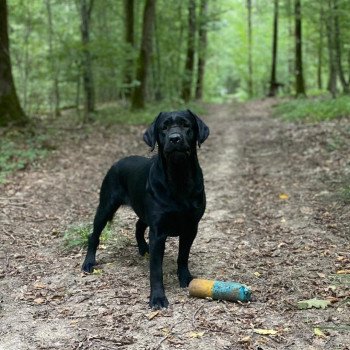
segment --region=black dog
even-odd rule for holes
[[[178,268],[177,272],[181,287],[187,287],[192,278],[188,268],[188,261],[190,249],[197,233],[198,224],[205,210],[205,196],[202,172],[197,159],[196,145],[200,146],[205,141],[209,134],[209,129],[202,120],[189,110],[174,112],[161,112],[142,137],[153,151],[157,142],[159,150],[157,155],[150,159],[138,156],[132,156],[124,158],[114,164],[108,172],[103,181],[100,194],[100,202],[95,216],[93,232],[89,238],[87,255],[81,269],[91,273],[96,262],[95,257],[100,235],[107,222],[112,220],[114,214],[121,205],[128,205],[132,207],[139,219],[136,224],[136,238],[140,255],[150,252],[150,278],[151,292],[149,305],[154,308],[168,307],[168,301],[164,292],[162,265],[166,240],[167,236],[179,236]],[[149,247],[145,240],[144,234],[147,227],[150,227],[149,238]]]

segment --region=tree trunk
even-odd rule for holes
[[[301,0],[295,0],[295,68],[296,90],[296,96],[306,96],[305,87],[303,72],[302,46],[302,23],[301,4]]]
[[[333,0],[334,2],[334,37],[335,55],[337,67],[338,74],[343,88],[343,92],[347,95],[350,91],[350,81],[346,79],[342,64],[342,54],[341,37],[338,10],[339,12],[338,4],[338,0]]]
[[[177,4],[177,11],[178,9],[177,17],[179,21],[180,25],[179,32],[176,38],[178,50],[177,51],[175,65],[175,71],[180,73],[181,69],[182,61],[182,57],[184,41],[184,33],[185,31],[183,18],[184,16],[184,5],[183,1],[179,1]],[[182,79],[181,74],[178,74],[175,79],[173,88],[171,82],[169,85],[172,98],[174,95],[177,99],[179,97],[179,93],[182,89]]]
[[[54,106],[54,115],[59,117],[60,113],[60,99],[59,88],[58,75],[57,62],[54,56],[53,51],[53,32],[52,17],[51,4],[51,0],[46,0],[46,5],[48,17],[48,31],[49,53],[49,59],[50,63],[51,73],[53,77],[51,97],[50,102],[53,100]]]
[[[190,100],[191,96],[191,91],[193,79],[194,71],[194,66],[195,44],[195,33],[196,29],[195,20],[195,0],[189,0],[188,17],[188,31],[187,50],[186,59],[185,70],[182,83],[182,88],[181,97],[186,103]]]
[[[157,18],[156,18],[154,23],[155,27],[154,29],[155,33],[154,37],[155,37],[154,43],[155,41],[156,57],[156,65],[154,65],[154,81],[153,79],[154,85],[155,97],[156,101],[161,101],[163,98],[163,89],[164,85],[162,73],[161,57],[160,48],[159,32],[158,27]]]
[[[294,91],[294,69],[295,71],[294,54],[295,50],[294,43],[294,14],[292,1],[295,1],[293,0],[286,0],[287,22],[288,37],[289,39],[287,43],[287,49],[288,55],[287,53],[288,60],[287,58],[288,72],[288,80],[286,86],[286,92],[290,94]]]
[[[125,41],[128,47],[125,71],[124,84],[126,87],[125,92],[125,96],[129,98],[131,96],[132,88],[133,77],[134,67],[134,61],[132,57],[133,55],[133,50],[135,47],[134,19],[134,0],[124,0],[124,4],[125,32]]]
[[[334,99],[337,94],[337,69],[335,57],[334,36],[334,29],[333,10],[334,12],[332,0],[328,0],[328,15],[326,20],[327,38],[329,68],[329,72],[328,89],[331,94]]]
[[[132,108],[137,109],[144,108],[147,94],[147,84],[149,72],[149,68],[151,60],[154,25],[155,16],[156,0],[146,0],[143,17],[142,36],[141,45],[137,68],[136,78],[139,83],[139,85],[135,87],[132,96]]]
[[[201,0],[200,9],[200,18],[199,33],[198,31],[199,37],[198,59],[197,68],[198,66],[197,79],[196,90],[195,95],[196,99],[200,100],[203,96],[203,87],[205,68],[206,58],[207,36],[207,20],[208,20],[207,16],[208,0]]]
[[[9,48],[8,25],[7,5],[6,0],[0,0],[0,126],[2,126],[10,124],[23,125],[28,122],[28,120],[20,105],[13,80],[12,71]]]
[[[248,15],[247,19],[248,23],[248,94],[250,98],[253,97],[253,73],[252,52],[252,5],[251,0],[247,0],[247,5]]]
[[[324,38],[323,40],[324,34],[324,12],[323,5],[324,4],[320,3],[320,7],[319,26],[319,32],[318,53],[317,74],[317,85],[319,90],[323,89],[322,73],[323,59],[323,50]]]
[[[272,56],[272,63],[271,72],[270,87],[268,96],[272,97],[276,96],[276,95],[278,91],[278,84],[276,78],[277,55],[278,33],[278,21],[279,5],[278,0],[274,0],[274,9],[273,30],[273,35]]]
[[[89,118],[89,114],[95,110],[95,95],[93,75],[91,54],[89,46],[90,42],[90,29],[91,13],[93,5],[94,0],[80,0],[81,27],[81,34],[83,47],[82,58],[82,73],[83,77],[84,97],[84,122]]]

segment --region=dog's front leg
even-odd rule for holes
[[[169,303],[165,295],[164,287],[163,282],[163,271],[162,266],[165,247],[166,237],[151,229],[150,232],[150,278],[151,292],[149,304],[151,308],[158,309],[167,307]]]
[[[179,247],[178,258],[177,262],[178,266],[177,274],[179,279],[180,287],[184,288],[187,287],[193,278],[189,270],[188,265],[189,255],[192,244],[196,236],[197,232],[197,225],[180,235],[179,242]]]

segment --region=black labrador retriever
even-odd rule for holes
[[[164,292],[162,265],[166,240],[167,236],[179,236],[178,268],[177,272],[181,287],[187,287],[192,278],[191,274],[188,268],[188,260],[191,247],[197,233],[198,224],[205,210],[206,204],[202,172],[198,162],[196,147],[201,145],[209,135],[209,129],[201,119],[189,110],[172,112],[161,112],[144,134],[143,139],[152,149],[158,144],[158,154],[150,158],[135,156],[126,157],[115,163],[110,169],[104,179],[101,188],[99,205],[95,216],[93,230],[88,242],[88,250],[82,269],[86,272],[92,272],[96,262],[95,257],[100,235],[108,221],[112,220],[114,214],[121,205],[127,205],[131,206],[139,218],[136,224],[136,238],[139,252],[142,256],[150,252],[150,280],[151,290],[149,306],[153,308],[161,308],[169,306]],[[147,227],[149,227],[149,247],[145,240],[144,234]]]

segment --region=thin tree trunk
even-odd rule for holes
[[[159,35],[157,17],[154,24],[155,26],[154,31],[155,29],[155,36],[156,60],[156,65],[154,65],[154,83],[155,99],[160,102],[163,98],[163,92],[162,94],[164,83],[163,85],[162,68],[161,61],[160,46]]]
[[[248,94],[250,98],[253,96],[253,73],[252,52],[252,5],[251,0],[247,0],[247,5],[248,15],[247,19],[248,23]]]
[[[296,90],[296,96],[306,96],[305,87],[303,72],[302,46],[302,23],[301,4],[301,0],[295,0],[295,68]]]
[[[295,51],[294,46],[294,30],[293,26],[294,22],[293,20],[294,15],[292,7],[293,7],[291,2],[295,0],[287,0],[286,3],[287,12],[288,26],[288,39],[289,37],[288,44],[288,74],[287,91],[290,95],[294,89],[294,71],[295,67],[294,58],[295,58],[294,51]]]
[[[274,10],[273,31],[273,35],[272,56],[272,63],[271,72],[270,87],[268,96],[272,97],[276,96],[276,95],[278,91],[278,86],[276,76],[277,57],[278,37],[278,20],[279,8],[279,4],[278,0],[274,0]]]
[[[179,1],[178,4],[178,19],[180,24],[179,33],[177,39],[178,47],[175,64],[175,71],[180,73],[182,60],[183,47],[184,39],[183,41],[184,34],[183,7],[183,1]],[[171,95],[173,96],[179,97],[179,93],[177,92],[181,91],[182,87],[182,81],[181,76],[182,75],[178,74],[175,81],[174,87],[170,86],[169,91],[171,91]]]
[[[328,0],[328,15],[326,20],[327,38],[328,54],[329,68],[329,72],[328,89],[331,94],[334,99],[337,94],[337,70],[335,57],[334,38],[334,29],[333,10],[334,12],[332,0]]]
[[[338,73],[343,89],[344,94],[348,94],[350,91],[350,81],[346,79],[342,64],[342,54],[341,39],[341,35],[339,21],[339,17],[338,10],[339,12],[338,4],[338,0],[333,0],[334,2],[334,37],[335,55]]]
[[[28,120],[20,105],[16,91],[12,74],[9,46],[8,25],[8,17],[6,0],[0,0],[0,126],[11,124],[22,125],[26,124]]]
[[[53,76],[53,84],[52,88],[51,99],[53,99],[54,105],[54,112],[55,116],[59,116],[60,114],[60,100],[59,87],[58,76],[57,65],[56,60],[53,53],[53,30],[52,17],[51,4],[51,0],[46,0],[46,5],[48,17],[48,31],[49,53],[49,57],[51,69],[51,73]]]
[[[190,101],[191,95],[192,86],[194,71],[194,66],[195,44],[195,33],[196,29],[195,20],[195,0],[189,0],[188,17],[188,33],[187,50],[186,59],[185,70],[183,78],[182,87],[181,98],[186,102]]]
[[[136,78],[139,83],[139,85],[135,87],[132,96],[132,108],[137,109],[144,108],[146,100],[147,92],[147,86],[149,71],[149,67],[151,62],[152,48],[154,25],[156,2],[156,0],[146,0],[143,17],[142,38],[140,51],[137,68]]]
[[[323,58],[324,30],[324,12],[323,5],[324,4],[320,3],[320,7],[319,26],[319,32],[318,53],[317,74],[317,85],[319,90],[322,90],[323,88],[322,74]]]
[[[82,69],[84,92],[85,97],[84,106],[84,120],[89,119],[89,114],[95,110],[95,95],[93,75],[91,54],[89,46],[90,44],[90,29],[91,13],[94,1],[95,0],[80,0],[81,27],[81,34],[83,47],[82,58]]]
[[[200,9],[200,14],[199,37],[198,61],[197,65],[198,69],[197,76],[197,80],[195,96],[198,100],[202,99],[203,95],[204,76],[205,72],[206,55],[207,41],[207,16],[208,0],[201,0]]]
[[[128,48],[125,71],[124,83],[126,87],[125,92],[125,96],[129,98],[131,96],[133,79],[134,67],[133,51],[135,47],[135,43],[134,20],[134,0],[123,0],[124,5],[125,31],[125,41],[128,46]]]

